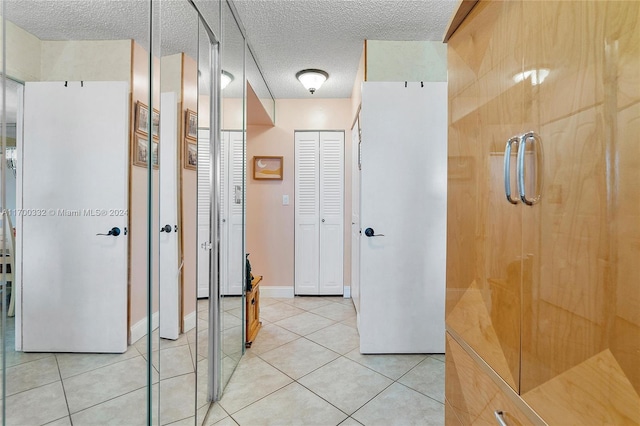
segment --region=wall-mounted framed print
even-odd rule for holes
[[[135,117],[135,132],[148,136],[149,115],[149,111],[147,105],[139,101],[136,102]],[[152,132],[154,138],[158,138],[159,134],[160,112],[154,108],[152,119]]]
[[[253,178],[257,180],[283,180],[283,156],[253,156]]]
[[[132,157],[132,165],[142,167],[147,167],[149,153],[149,148],[148,137],[139,133],[135,133],[133,138]]]
[[[184,153],[184,168],[191,170],[197,170],[197,140],[190,138],[185,138],[184,141],[185,148]]]
[[[137,101],[135,111],[135,131],[142,134],[147,135],[148,125],[148,106],[140,101]]]
[[[197,139],[197,113],[191,110],[187,109],[186,111],[185,136],[186,138],[190,138]]]
[[[154,138],[155,139],[159,138],[159,136],[160,114],[158,110],[154,109],[153,111],[152,118],[152,134]]]
[[[151,161],[154,169],[158,169],[159,167],[159,144],[158,140],[154,137],[152,143]]]

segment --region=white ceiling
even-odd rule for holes
[[[365,39],[374,40],[422,40],[441,41],[448,21],[457,4],[458,0],[233,0],[259,64],[275,98],[308,98],[312,97],[341,98],[350,97]],[[308,68],[317,68],[327,71],[330,76],[326,83],[313,95],[306,91],[295,77],[296,72]]]
[[[234,0],[233,4],[239,15],[257,60],[275,98],[308,98],[312,97],[341,98],[350,97],[362,50],[364,39],[377,40],[441,40],[447,23],[458,0]],[[6,18],[43,40],[87,40],[132,38],[148,46],[148,3],[144,0],[6,0]],[[183,51],[195,57],[197,32],[194,28],[195,13],[186,0],[154,0],[155,20],[163,23],[155,36],[162,40],[162,55]],[[324,86],[313,95],[309,94],[295,78],[295,72],[307,68],[318,68],[327,71],[330,76]],[[211,0],[196,0],[204,15],[213,22],[217,18],[217,3]],[[230,63],[238,61],[228,58]],[[214,32],[218,26],[213,23]]]

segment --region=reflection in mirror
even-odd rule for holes
[[[244,351],[245,312],[244,293],[245,260],[244,241],[245,206],[244,202],[245,186],[244,180],[245,170],[245,122],[244,118],[245,80],[244,70],[245,40],[235,19],[226,1],[222,6],[222,31],[221,62],[223,71],[233,76],[233,80],[221,91],[222,134],[221,139],[221,177],[220,181],[221,203],[221,226],[220,243],[221,273],[220,286],[222,321],[222,369],[221,378],[222,388],[226,386]]]
[[[192,120],[197,118],[198,78],[197,64],[198,52],[198,13],[184,0],[160,1],[156,7],[158,26],[154,27],[154,56],[159,57],[159,82],[153,87],[158,87],[160,120],[159,127],[159,224],[157,228],[159,239],[159,302],[160,310],[158,334],[154,336],[153,364],[159,374],[160,380],[158,397],[153,399],[160,424],[167,424],[181,420],[194,421],[196,402],[196,324],[198,317],[196,306],[196,252],[195,230],[196,186],[194,166],[189,158],[189,147],[195,143]]]
[[[249,122],[249,115],[250,113],[249,104],[247,104],[248,111],[247,121],[248,125],[272,125],[275,121],[275,101],[264,79],[251,49],[247,47],[246,66],[247,83],[251,87],[247,89],[253,93],[247,93],[247,98],[251,97],[255,97],[262,106],[262,110],[266,113],[266,117],[261,113],[255,112]]]
[[[117,9],[109,2],[45,1],[5,1],[3,23],[6,49],[5,76],[25,85],[9,85],[9,93],[18,93],[13,112],[7,116],[16,118],[16,180],[3,179],[6,195],[2,206],[15,229],[4,232],[2,237],[15,235],[15,251],[4,257],[17,268],[11,268],[12,276],[3,287],[3,301],[13,298],[14,311],[3,305],[6,392],[4,396],[5,424],[43,424],[55,421],[102,424],[107,420],[119,424],[147,423],[151,393],[150,383],[158,381],[158,373],[150,366],[150,333],[157,323],[158,301],[149,299],[151,285],[149,264],[160,223],[150,217],[151,196],[157,188],[155,111],[160,100],[150,91],[149,41],[150,1],[119,1]]]

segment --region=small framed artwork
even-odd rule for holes
[[[189,138],[185,138],[185,146],[184,161],[184,165],[185,169],[196,170],[197,168],[197,140]]]
[[[191,110],[187,109],[186,113],[185,134],[186,137],[196,139],[197,137],[197,113]]]
[[[159,136],[160,115],[159,111],[155,109],[153,110],[152,119],[152,134],[154,138],[158,138]]]
[[[253,178],[257,180],[283,180],[283,156],[253,156]]]
[[[153,138],[152,144],[152,148],[151,159],[154,169],[158,169],[159,165],[159,144],[158,140],[154,139]]]
[[[136,101],[135,118],[135,128],[136,132],[143,133],[141,134],[147,135],[148,123],[148,106],[140,101]]]
[[[147,167],[149,152],[149,145],[147,136],[136,133],[134,136],[132,157],[134,166]]]

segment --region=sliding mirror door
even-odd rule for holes
[[[165,0],[153,4],[158,25],[154,25],[154,64],[158,67],[157,104],[159,119],[158,156],[158,226],[154,230],[158,238],[158,263],[154,265],[154,272],[159,275],[158,304],[159,308],[158,329],[153,335],[153,368],[159,375],[158,395],[154,399],[154,414],[161,425],[179,421],[194,422],[196,413],[196,325],[198,314],[196,303],[196,257],[195,220],[196,194],[195,165],[190,162],[189,151],[195,143],[193,122],[198,119],[198,12],[185,0]]]
[[[4,272],[2,284],[4,361],[4,424],[43,424],[54,421],[69,423],[146,423],[152,396],[151,384],[158,381],[158,373],[150,365],[152,347],[149,343],[158,301],[150,297],[158,276],[151,268],[159,223],[153,216],[157,187],[157,132],[154,113],[160,103],[153,89],[150,28],[151,1],[120,1],[117,8],[110,2],[40,1],[5,1],[3,18],[5,57],[3,79],[12,81],[5,88],[12,99],[2,114],[14,121],[15,134],[7,135],[8,123],[3,127],[3,149],[15,143],[15,167],[8,170],[3,160],[3,246]]]

